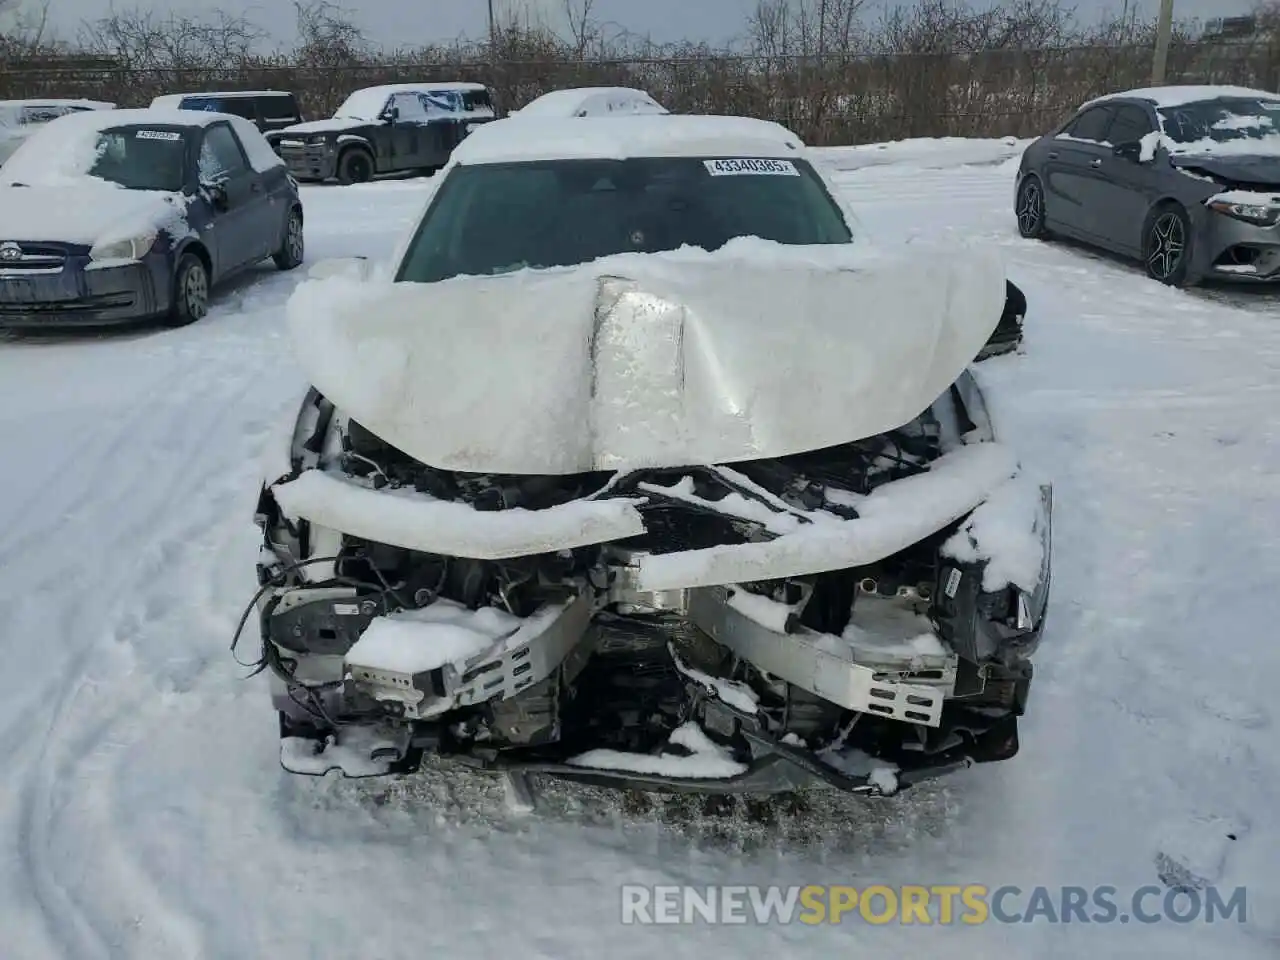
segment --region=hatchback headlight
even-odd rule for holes
[[[157,236],[157,232],[153,231],[130,238],[117,240],[100,241],[92,247],[89,254],[90,258],[94,260],[139,260],[154,246]]]
[[[1270,203],[1237,203],[1215,200],[1207,204],[1210,209],[1230,217],[1257,225],[1266,226],[1274,225],[1280,217],[1280,206]]]

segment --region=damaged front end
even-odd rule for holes
[[[1017,720],[1025,708],[1049,591],[1052,490],[1023,478],[1011,452],[995,440],[978,386],[967,371],[925,411],[901,428],[817,451],[717,465],[537,475],[480,474],[433,468],[387,443],[311,390],[295,423],[288,472],[272,471],[256,515],[265,538],[258,569],[262,658],[280,720],[282,766],[295,774],[364,776],[413,771],[425,753],[445,755],[483,770],[543,773],[616,786],[715,792],[776,792],[815,784],[882,795],[972,763],[1008,759],[1018,750]]]

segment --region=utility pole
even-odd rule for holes
[[[1173,5],[1174,0],[1161,0],[1160,10],[1157,25],[1156,43],[1153,62],[1152,75],[1152,85],[1163,85],[1165,80],[1168,51],[1171,40]]]

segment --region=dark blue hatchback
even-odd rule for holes
[[[269,257],[282,269],[293,269],[304,261],[303,213],[297,185],[256,128],[241,118],[213,113],[148,109],[74,115],[56,119],[22,145],[0,171],[0,328],[36,330],[158,319],[176,326],[200,319],[208,311],[210,292],[216,283]]]

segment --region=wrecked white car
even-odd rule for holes
[[[1023,476],[1014,453],[998,440],[970,367],[1008,311],[1002,264],[985,250],[884,250],[860,241],[853,217],[789,131],[770,123],[722,117],[664,116],[491,123],[461,144],[388,272],[336,265],[299,287],[287,308],[297,354],[312,386],[268,467],[256,518],[264,533],[256,606],[287,771],[362,776],[412,771],[427,752],[514,776],[533,772],[644,789],[771,793],[819,783],[854,792],[888,793],[942,772],[1015,755],[1049,592],[1051,489]]]

